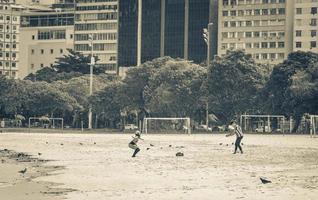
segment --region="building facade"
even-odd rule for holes
[[[296,2],[294,12],[294,28],[293,35],[294,33],[293,50],[296,51],[300,50],[303,51],[309,51],[313,52],[318,53],[318,45],[317,47],[318,39],[318,16],[317,12],[318,6],[318,1],[316,0],[296,0]]]
[[[19,58],[20,28],[20,13],[23,8],[10,3],[1,3],[0,6],[0,50],[1,48],[0,55],[0,73],[10,78],[17,78],[19,75],[19,70],[21,63],[19,62]]]
[[[207,48],[202,36],[203,28],[207,27],[209,22],[210,8],[210,0],[133,0],[131,1],[120,1],[119,6],[120,13],[119,20],[119,48],[118,52],[119,60],[119,66],[135,66],[139,63],[142,63],[163,56],[169,56],[175,58],[184,58],[195,62],[200,63],[206,59],[207,52]],[[138,19],[140,20],[138,24]]]
[[[218,51],[218,55],[224,55],[228,49],[245,49],[246,53],[250,54],[257,62],[274,64],[283,61],[293,49],[292,43],[293,39],[293,22],[294,2],[290,0],[219,0]]]
[[[118,12],[118,0],[76,0],[75,14],[74,37],[74,50],[82,53],[85,55],[89,55],[92,53],[96,56],[98,56],[99,60],[95,65],[105,68],[107,73],[117,73],[117,36],[118,22],[117,18]],[[89,39],[92,35],[93,40]]]
[[[74,12],[24,12],[21,17],[21,21],[20,36],[23,40],[20,45],[20,49],[24,50],[20,52],[20,61],[21,65],[20,69],[19,78],[23,78],[29,74],[37,71],[45,67],[52,67],[57,59],[68,53],[67,49],[73,49],[74,43]]]

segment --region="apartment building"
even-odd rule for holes
[[[257,62],[262,63],[276,64],[286,59],[288,55],[293,49],[292,40],[293,42],[293,24],[294,2],[293,0],[219,0],[219,10],[218,41],[218,55],[224,55],[228,49],[245,49],[246,53],[250,54]]]
[[[74,33],[74,12],[56,12],[52,10],[49,12],[23,12],[21,16],[21,21],[20,36],[23,40],[20,45],[20,49],[24,50],[20,52],[20,62],[23,66],[20,67],[19,78],[23,78],[29,74],[37,71],[45,67],[52,67],[58,58],[68,53],[67,49],[73,49]]]
[[[294,12],[294,28],[293,35],[294,33],[293,50],[296,51],[300,50],[303,51],[309,51],[313,52],[318,53],[318,33],[317,35],[318,29],[318,15],[317,11],[318,7],[318,0],[296,0]]]
[[[99,60],[95,65],[106,68],[106,73],[117,73],[117,43],[118,15],[118,0],[76,0],[75,14],[74,37],[74,50],[80,52],[87,56],[92,53],[96,56],[98,56]],[[92,36],[92,40],[89,38]]]
[[[5,75],[10,78],[17,78],[20,66],[19,57],[19,53],[20,33],[19,29],[20,23],[20,14],[23,7],[15,5],[11,3],[1,3],[0,6],[0,74]]]

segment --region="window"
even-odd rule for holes
[[[268,48],[268,43],[266,42],[262,42],[261,45],[262,48]]]
[[[246,21],[246,26],[248,27],[252,26],[252,21]]]
[[[284,57],[284,53],[278,53],[278,59],[284,59],[285,55]]]
[[[230,13],[231,16],[236,16],[236,10],[232,10]]]
[[[34,54],[34,49],[31,49],[31,54]]]
[[[262,9],[262,15],[268,15],[268,9]]]
[[[260,32],[254,32],[254,37],[256,38],[260,37]]]
[[[300,15],[301,13],[302,15],[302,8],[296,8],[296,14]]]
[[[317,35],[317,31],[315,30],[311,30],[311,37],[316,37]]]
[[[277,12],[276,8],[272,8],[274,9],[270,9],[270,14],[272,15],[276,15],[277,14],[276,10]]]
[[[228,27],[228,22],[226,20],[223,24],[224,27]]]
[[[268,55],[265,53],[262,54],[262,59],[266,60],[267,58],[268,60]]]
[[[317,19],[311,19],[310,25],[313,26],[317,26]]]
[[[63,49],[60,49],[60,53],[62,54],[63,53]]]
[[[230,24],[231,27],[236,27],[236,22],[235,21],[231,21]]]
[[[34,69],[34,64],[31,64],[31,69]]]
[[[50,53],[53,54],[54,52],[54,50],[52,49],[50,49]]]
[[[15,68],[16,67],[16,63],[14,62],[12,62],[12,67]]]
[[[238,10],[238,16],[243,16],[244,15],[244,11],[242,10]]]
[[[276,48],[276,42],[270,42],[270,48]]]
[[[41,49],[41,54],[44,54],[44,49]]]
[[[260,20],[255,20],[254,22],[254,26],[260,26]]]
[[[32,40],[36,39],[35,38],[35,35],[32,35]]]
[[[285,0],[279,0],[279,3],[285,3]]]
[[[284,48],[285,47],[285,43],[283,42],[278,42],[278,48]]]
[[[254,48],[260,48],[260,43],[255,43],[253,44]]]
[[[316,48],[317,46],[317,42],[315,41],[311,41],[310,44],[310,48]]]
[[[311,10],[311,14],[315,15],[316,13],[317,15],[317,7],[312,7]]]
[[[270,53],[270,59],[272,60],[276,59],[276,54],[274,53]]]
[[[260,15],[260,9],[255,9],[254,11],[254,15]]]
[[[228,16],[228,11],[223,11],[223,16]]]
[[[302,31],[300,30],[296,30],[296,37],[301,37],[302,35]]]
[[[279,8],[278,11],[279,16],[280,15],[284,15],[285,13],[285,8]]]
[[[252,43],[246,43],[245,46],[245,48],[249,49],[252,48]]]
[[[42,69],[44,66],[44,64],[41,63],[40,66]]]
[[[296,42],[296,48],[301,48],[302,46],[302,42]]]
[[[246,38],[251,38],[252,36],[252,32],[246,32],[245,35]]]

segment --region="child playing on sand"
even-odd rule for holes
[[[137,130],[135,133],[135,138],[134,136],[132,137],[133,139],[129,144],[129,146],[130,148],[135,150],[132,156],[133,157],[137,156],[136,155],[140,150],[137,144],[140,139],[142,140],[142,138],[140,136],[140,131]]]
[[[234,131],[230,133],[225,136],[228,137],[235,134],[236,136],[235,146],[235,150],[233,154],[236,154],[237,150],[237,148],[239,148],[241,153],[243,154],[242,148],[240,144],[242,139],[243,139],[243,133],[241,127],[238,125],[237,125],[235,121],[232,121],[230,125],[229,124],[229,129]]]

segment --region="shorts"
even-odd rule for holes
[[[138,144],[130,143],[129,142],[129,146],[128,144],[129,148],[136,150],[134,149],[140,148],[136,145]]]

